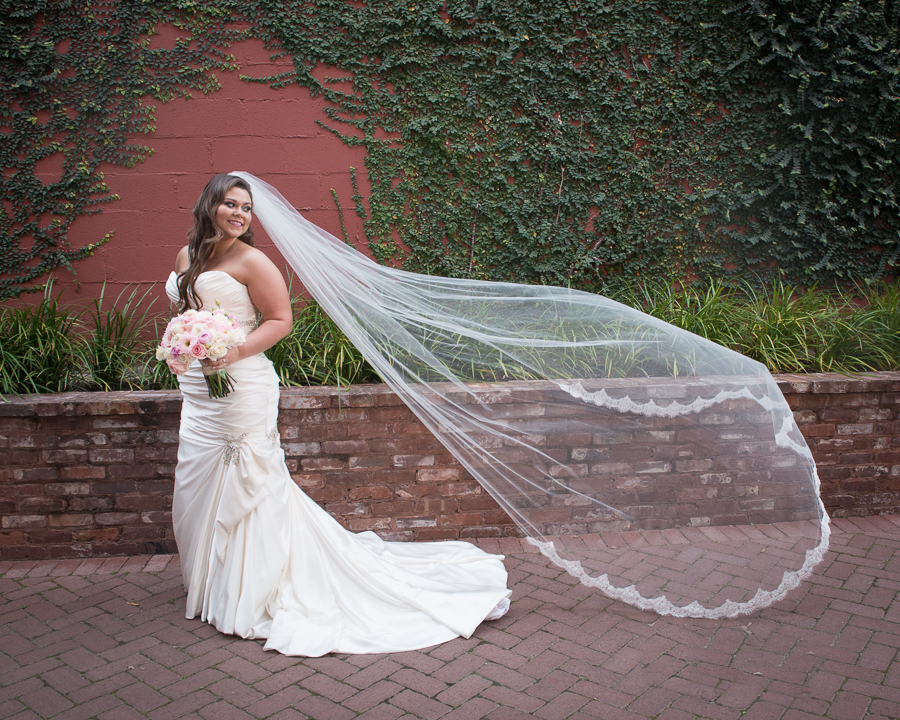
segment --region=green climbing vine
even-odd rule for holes
[[[829,281],[836,278],[867,278],[896,275],[900,262],[900,207],[896,184],[900,170],[900,3],[853,0],[796,3],[789,0],[750,0],[737,14],[758,49],[753,79],[765,90],[769,112],[755,112],[764,140],[736,158],[739,169],[735,192],[718,208],[750,231],[732,235],[750,264],[774,264],[807,281]]]
[[[0,157],[2,204],[0,208],[0,300],[39,288],[41,279],[58,267],[69,267],[109,240],[110,235],[96,237],[81,247],[70,247],[66,231],[78,216],[98,213],[102,205],[114,199],[99,170],[102,163],[129,167],[144,160],[153,150],[129,141],[128,134],[153,132],[153,115],[147,99],[166,101],[194,90],[208,93],[218,87],[211,70],[231,68],[230,58],[221,50],[245,33],[228,27],[221,17],[231,17],[224,2],[210,8],[198,2],[154,3],[137,0],[0,0]],[[169,47],[158,47],[153,39],[158,25],[172,24],[182,36]]]
[[[701,221],[709,210],[700,189],[714,180],[709,171],[731,132],[731,118],[722,114],[721,100],[734,92],[727,72],[705,58],[732,54],[723,35],[708,31],[690,12],[696,1],[670,2],[667,14],[648,4],[559,0],[386,2],[357,5],[335,0],[316,0],[289,15],[276,13],[276,3],[259,3],[264,38],[293,55],[297,72],[270,79],[273,84],[300,82],[329,100],[327,124],[351,143],[364,143],[372,189],[365,221],[373,251],[382,262],[401,258],[409,269],[445,275],[577,284],[611,271],[654,272],[663,267],[673,274],[720,260],[720,253],[702,232]],[[349,81],[320,80],[324,70],[334,74]]]
[[[776,271],[804,283],[895,274],[898,260],[898,208],[894,187],[897,128],[897,24],[892,3],[822,0],[800,4],[788,0],[628,2],[624,0],[402,0],[364,4],[335,0],[312,0],[285,12],[280,1],[257,0],[258,32],[270,45],[293,56],[296,70],[267,80],[275,86],[298,81],[329,101],[325,126],[368,151],[367,168],[372,187],[368,213],[362,212],[372,248],[381,261],[401,261],[410,269],[441,274],[598,287],[616,276],[766,274]]]
[[[897,88],[900,69],[897,3],[892,0],[649,0],[305,0],[169,0],[0,0],[0,83],[0,153],[4,202],[0,211],[0,299],[32,288],[50,271],[83,258],[108,236],[74,249],[65,240],[71,222],[114,198],[98,170],[102,162],[133,166],[152,150],[127,141],[129,133],[153,131],[149,99],[164,101],[193,90],[207,92],[217,87],[211,71],[231,66],[224,49],[243,36],[260,37],[274,53],[293,57],[293,70],[262,81],[277,86],[298,82],[327,101],[321,123],[348,143],[365,145],[371,193],[363,199],[353,171],[354,204],[376,258],[427,273],[603,288],[623,278],[783,274],[799,284],[896,275],[900,252],[900,214],[895,185],[900,111]],[[151,35],[161,24],[180,28],[184,39],[157,48]]]

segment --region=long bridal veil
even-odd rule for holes
[[[255,216],[311,294],[397,394],[506,511],[538,551],[586,585],[638,607],[676,616],[719,618],[748,613],[782,598],[808,575],[827,549],[829,528],[812,457],[775,382],[764,365],[601,296],[570,289],[425,276],[381,266],[303,218],[274,188],[248,173],[235,172],[251,184]]]

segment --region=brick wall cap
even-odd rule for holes
[[[882,371],[882,372],[848,375],[837,373],[782,374],[774,374],[776,382],[783,393],[806,394],[833,394],[879,392],[893,392],[900,391],[900,371]]]
[[[0,417],[59,416],[137,414],[154,414],[162,412],[177,412],[182,404],[179,390],[152,391],[77,392],[7,396],[0,403]],[[401,406],[403,401],[385,384],[367,384],[338,389],[334,386],[281,388],[281,409],[308,408]],[[796,394],[820,394],[874,392],[900,392],[900,370],[849,376],[837,373],[775,374],[774,378],[782,392]],[[520,394],[527,391],[532,399],[534,391],[559,392],[555,383],[544,381],[511,381],[495,383],[470,383],[467,388],[476,396],[490,395],[492,403],[517,402]],[[583,382],[587,388],[602,387],[611,389],[630,386],[654,387],[661,390],[670,385],[674,387],[673,378],[613,378]],[[680,387],[709,386],[722,381],[718,378],[711,377],[677,382]],[[453,396],[454,401],[465,397],[460,391]]]

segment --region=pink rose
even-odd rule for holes
[[[198,343],[190,345],[189,351],[190,355],[194,358],[202,359],[207,357],[207,353],[206,348],[202,345]]]
[[[179,376],[184,374],[188,368],[181,362],[175,359],[167,359],[167,364],[169,368],[172,373]]]
[[[204,344],[208,344],[212,339],[212,335],[207,329],[202,329],[197,335],[197,341]]]

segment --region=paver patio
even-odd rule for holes
[[[487,550],[506,553],[514,601],[508,617],[480,627],[470,640],[461,639],[423,651],[381,655],[290,658],[262,650],[262,643],[223,635],[198,620],[186,620],[178,557],[168,556],[0,563],[0,718],[99,718],[106,720],[197,718],[228,720],[259,718],[328,720],[422,718],[514,720],[518,718],[568,719],[749,720],[898,720],[900,710],[900,516],[835,520],[831,550],[811,578],[778,604],[754,615],[720,621],[669,618],[642,612],[589,590],[550,564],[528,544],[516,539],[478,541]]]

